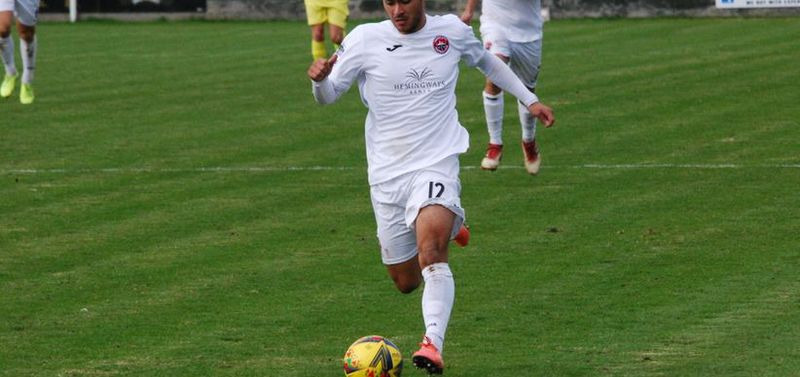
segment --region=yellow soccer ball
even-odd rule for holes
[[[345,377],[400,377],[402,373],[403,363],[401,352],[397,346],[386,338],[375,335],[363,337],[354,342],[347,350],[343,358],[344,368]]]

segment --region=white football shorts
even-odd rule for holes
[[[452,155],[429,167],[407,173],[391,180],[370,187],[371,198],[377,225],[377,235],[380,243],[382,262],[386,265],[398,264],[409,260],[417,255],[415,222],[420,209],[430,205],[442,205],[456,215],[450,237],[454,239],[465,219],[465,214],[460,202],[461,183],[458,177],[460,167],[458,155]]]
[[[537,82],[541,61],[542,40],[540,39],[530,42],[513,42],[508,40],[504,33],[503,28],[493,23],[483,23],[482,21],[480,28],[481,37],[487,50],[496,55],[500,55],[509,58],[509,66],[512,70],[528,88],[535,88]]]
[[[40,1],[38,0],[0,0],[0,12],[7,11],[14,11],[19,22],[27,26],[35,26],[38,21],[38,12]]]

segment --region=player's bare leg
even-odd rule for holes
[[[331,41],[334,47],[337,51],[342,42],[344,38],[344,29],[337,25],[329,24],[329,33]]]
[[[312,56],[315,61],[323,58],[327,58],[327,50],[325,44],[325,39],[324,24],[316,24],[310,26],[311,30],[312,38],[311,46],[312,52]]]
[[[400,292],[407,294],[413,292],[422,282],[422,276],[418,258],[414,258],[402,263],[387,266],[387,270],[395,285]]]

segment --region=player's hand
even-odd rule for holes
[[[473,17],[473,12],[470,10],[465,10],[460,17],[460,18],[465,24],[470,25]]]
[[[307,72],[309,78],[314,81],[318,82],[324,80],[331,72],[333,66],[336,62],[338,58],[338,54],[335,54],[328,59],[319,59],[312,63]]]
[[[551,127],[555,122],[555,117],[552,109],[549,107],[539,102],[536,102],[528,107],[528,110],[537,118],[543,123],[545,127]]]

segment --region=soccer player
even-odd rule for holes
[[[15,64],[14,47],[14,41],[10,34],[15,12],[17,17],[17,27],[19,35],[23,69],[21,82],[20,99],[21,104],[31,104],[34,100],[34,93],[32,85],[34,75],[37,47],[35,32],[38,16],[39,0],[0,0],[0,53],[5,69],[4,79],[0,85],[0,97],[7,98],[11,96],[15,88],[17,79],[19,75]]]
[[[442,356],[446,330],[454,301],[455,283],[448,262],[448,243],[460,230],[465,218],[460,198],[459,155],[465,152],[469,146],[468,133],[458,122],[455,91],[461,61],[480,70],[498,85],[518,97],[531,113],[549,127],[555,120],[552,110],[537,99],[501,60],[485,50],[470,28],[453,15],[433,16],[425,14],[425,0],[382,0],[389,21],[359,25],[345,38],[341,47],[330,59],[318,59],[307,69],[314,97],[321,104],[332,104],[357,81],[362,101],[368,109],[365,124],[368,179],[383,263],[398,290],[409,294],[423,283],[422,310],[425,332],[420,349],[412,355],[413,364],[431,373],[441,374],[444,368]]]
[[[338,49],[344,37],[344,32],[348,15],[349,15],[348,0],[304,0],[307,16],[308,24],[310,25],[312,37],[311,48],[314,60],[327,57],[327,52],[325,44],[325,32],[324,25],[328,23],[330,37],[335,49]]]
[[[519,77],[531,92],[535,92],[541,62],[542,40],[541,0],[482,0],[480,23],[480,31],[485,48],[510,65],[511,70]],[[483,99],[485,114],[490,140],[485,156],[481,162],[481,169],[496,171],[502,157],[503,143],[502,139],[504,107],[504,94],[501,88],[487,78],[483,94]],[[526,170],[531,174],[537,174],[540,168],[541,158],[536,140],[536,117],[532,115],[524,104],[518,102],[518,112],[522,130],[522,146]],[[468,0],[461,18],[468,25],[471,21],[477,0]]]

